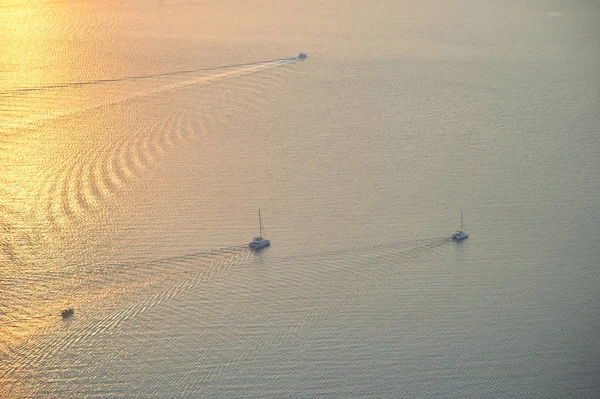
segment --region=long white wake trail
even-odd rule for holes
[[[42,122],[96,109],[111,106],[131,100],[195,85],[206,85],[220,80],[236,78],[291,64],[300,61],[297,57],[280,59],[240,65],[201,69],[194,71],[163,73],[144,77],[98,80],[94,81],[34,88],[17,92],[22,93],[42,93],[46,91],[58,90],[66,88],[79,89],[83,87],[104,84],[126,83],[143,78],[147,82],[151,84],[160,83],[161,79],[191,75],[195,73],[200,75],[185,80],[159,85],[151,88],[143,89],[113,97],[84,104],[70,105],[66,108],[61,108],[42,111],[25,117],[4,121],[0,120],[0,132],[8,133],[10,131],[34,126]]]

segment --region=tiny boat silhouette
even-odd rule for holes
[[[300,53],[298,57],[298,58],[302,60],[302,59],[306,59],[307,58],[307,54],[305,53]]]
[[[74,313],[74,309],[72,308],[67,308],[69,309],[64,309],[61,311],[61,315],[63,318],[67,318],[73,315]]]

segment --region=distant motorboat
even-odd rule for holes
[[[298,57],[298,58],[302,60],[307,58],[307,54],[305,53],[300,53]]]
[[[67,308],[69,309],[64,309],[61,311],[61,315],[63,318],[67,318],[73,315],[74,313],[74,309],[72,308]]]
[[[468,238],[468,233],[464,232],[463,229],[463,213],[461,210],[461,229],[453,233],[452,234],[451,238],[456,241],[462,240]]]
[[[263,238],[262,235],[262,226],[260,208],[259,209],[259,236],[254,238],[249,244],[249,248],[253,250],[257,250],[264,247],[270,246],[270,241]]]

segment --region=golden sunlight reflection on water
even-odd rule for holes
[[[69,42],[72,38],[72,33],[69,29],[80,20],[78,13],[81,9],[80,4],[75,6],[62,2],[47,1],[33,2],[26,2],[19,0],[2,1],[0,12],[2,16],[2,28],[0,32],[0,46],[3,50],[0,54],[0,63],[10,67],[3,71],[0,81],[0,93],[8,88],[33,87],[50,82],[62,81],[71,77],[69,73],[75,61],[76,53],[67,50]]]
[[[23,344],[31,337],[57,325],[56,315],[64,308],[77,304],[78,308],[85,308],[139,289],[163,278],[160,273],[148,280],[136,275],[137,280],[119,281],[110,289],[105,286],[111,278],[102,272],[101,259],[111,253],[111,248],[97,259],[86,254],[87,248],[99,245],[93,226],[103,231],[109,209],[123,199],[123,195],[146,179],[149,172],[164,160],[173,149],[188,144],[199,145],[222,120],[222,108],[228,108],[233,115],[249,101],[236,99],[241,95],[259,96],[262,89],[254,83],[235,82],[241,78],[290,65],[299,60],[295,57],[212,67],[178,70],[157,74],[115,77],[109,74],[108,79],[83,80],[86,74],[71,74],[72,64],[78,61],[61,56],[61,46],[68,44],[69,24],[51,19],[61,13],[61,3],[48,3],[44,7],[23,12],[13,19],[3,38],[11,43],[1,62],[7,63],[10,56],[19,62],[18,71],[50,70],[43,76],[13,74],[4,79],[0,91],[0,126],[2,181],[0,204],[2,227],[0,282],[9,307],[0,308],[0,316],[8,321],[0,336],[0,352],[7,353]],[[184,98],[182,108],[172,109],[169,105],[161,112],[156,108],[141,122],[130,114],[146,114],[145,101],[172,91],[197,88],[221,83],[224,93],[236,92],[230,99],[222,95],[196,99],[210,108],[204,108],[200,119],[193,120],[189,101]],[[30,39],[32,30],[36,32],[21,59],[16,55],[24,44],[17,38]],[[68,249],[83,253],[83,264],[74,264]],[[217,157],[228,156],[218,146],[211,149]],[[76,14],[69,14],[76,24]],[[14,33],[21,26],[22,34]]]

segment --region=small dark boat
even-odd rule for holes
[[[307,58],[307,54],[305,53],[300,53],[298,57],[301,61],[302,60]]]
[[[74,314],[74,310],[73,308],[67,308],[69,309],[64,309],[61,311],[61,315],[64,319],[65,318],[72,316]]]

